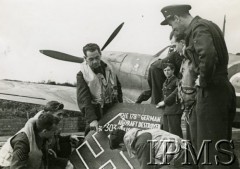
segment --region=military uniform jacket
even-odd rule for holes
[[[92,99],[93,100],[91,92],[87,83],[84,78],[83,74],[80,70],[77,75],[77,102],[79,107],[82,113],[83,112],[85,114],[87,122],[90,123],[94,120],[99,120],[100,117],[99,116],[97,112],[100,111],[99,108],[101,106],[95,105],[92,103]],[[117,96],[118,102],[123,102],[122,97],[122,92],[121,85],[117,77],[116,76],[117,86]],[[104,70],[105,70],[108,65],[102,61],[101,62],[101,69]],[[101,71],[97,72],[93,72],[96,73],[100,73],[104,75],[104,71]]]
[[[182,61],[184,57],[180,55],[177,51],[172,52],[168,53],[168,54],[165,58],[161,59],[159,59],[155,61],[150,65],[153,66],[161,70],[163,70],[163,65],[167,63],[171,63],[173,64],[175,68],[174,75],[178,77],[179,72],[181,65]]]
[[[223,80],[227,80],[227,67],[229,58],[227,48],[223,37],[222,32],[218,26],[212,22],[201,18],[197,15],[192,21],[189,26],[186,32],[186,48],[185,52],[187,57],[192,61],[193,61],[197,68],[196,71],[200,76],[200,87],[203,88],[213,84],[216,85],[220,84]]]
[[[179,53],[175,51],[176,52],[170,52],[165,58],[161,59],[154,60],[150,67],[148,77],[148,82],[150,89],[151,90],[144,91],[138,98],[136,102],[136,103],[140,103],[143,101],[147,101],[151,96],[151,104],[156,104],[161,101],[162,101],[162,85],[166,78],[163,72],[163,64],[168,63],[173,63],[174,67],[175,65],[175,70],[174,74],[178,77],[179,76],[179,72],[183,58]]]
[[[180,114],[182,113],[181,109],[181,105],[178,103],[177,105],[177,89],[178,79],[174,75],[167,79],[166,79],[163,85],[163,96],[165,105],[164,112],[165,115],[174,114]]]
[[[44,167],[42,148],[44,147],[43,141],[37,133],[36,130],[36,123],[33,121],[28,121],[22,129],[14,136],[8,139],[9,140],[5,143],[0,152],[0,166],[7,167],[11,169],[43,169]]]
[[[151,160],[154,160],[154,163],[159,164],[163,162],[165,151],[166,153],[166,148],[164,145],[163,140],[170,140],[176,143],[174,146],[174,144],[170,144],[167,148],[167,152],[174,152],[177,150],[186,149],[186,145],[185,144],[179,136],[170,133],[163,130],[157,129],[152,129],[142,130],[135,128],[131,128],[133,129],[128,130],[124,136],[124,143],[126,146],[127,151],[130,158],[137,158],[139,162],[141,167],[139,168],[144,169],[152,169],[156,168],[152,165],[147,165],[150,161],[150,151],[153,155]],[[176,153],[178,154],[172,155],[167,157],[167,161],[171,163],[175,163],[174,162],[178,157],[180,153]],[[154,147],[150,147],[149,140],[154,140],[157,142],[154,142]],[[149,149],[154,148],[151,150]]]

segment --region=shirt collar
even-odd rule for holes
[[[173,75],[169,78],[167,78],[167,82],[170,82],[174,77],[174,75]]]
[[[38,133],[39,131],[37,127],[36,122],[34,122],[33,127],[34,132],[35,136],[36,143],[39,149],[41,149],[43,145],[44,140],[40,137]]]
[[[196,23],[199,19],[202,19],[198,16],[195,16],[192,20],[188,26],[187,30],[185,31],[186,35],[187,38],[188,36],[189,34],[190,36],[192,29],[192,25]]]

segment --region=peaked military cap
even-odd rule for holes
[[[188,12],[191,8],[191,6],[189,5],[169,5],[171,6],[167,6],[163,8],[162,9],[161,11],[163,15],[165,18],[165,20],[161,22],[161,25],[168,25],[168,20],[174,16],[175,15],[182,13]]]

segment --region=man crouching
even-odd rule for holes
[[[170,165],[178,167],[184,163],[185,151],[188,143],[184,141],[178,136],[172,134],[160,129],[153,129],[141,130],[136,128],[132,128],[126,132],[122,130],[118,129],[111,132],[109,137],[110,141],[109,143],[111,149],[119,149],[123,151],[127,151],[130,158],[135,158],[138,160],[141,169],[156,169],[160,168],[164,165]],[[184,168],[194,168],[194,166],[186,166],[185,164]]]
[[[7,169],[43,169],[46,162],[42,159],[44,159],[43,153],[47,140],[53,137],[56,130],[57,130],[57,126],[60,120],[49,113],[45,113],[40,115],[36,121],[28,121],[23,128],[12,137],[8,139],[8,140],[4,145],[0,151],[0,168]]]

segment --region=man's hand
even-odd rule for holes
[[[159,102],[156,106],[156,108],[164,107],[165,105],[165,103],[166,102],[163,101]]]
[[[70,143],[72,147],[77,147],[79,144],[79,140],[77,135],[71,135],[70,138]]]
[[[70,140],[75,141],[79,141],[78,136],[76,135],[71,135],[70,138]]]
[[[186,56],[186,45],[183,45],[182,52],[183,56],[187,57]]]
[[[198,77],[195,82],[195,86],[200,86],[200,75],[198,75]]]
[[[74,169],[74,168],[73,164],[69,161],[68,160],[67,165],[65,169]]]
[[[135,103],[140,104],[144,101],[147,101],[151,96],[151,90],[147,90],[143,92],[142,92],[138,98],[137,99]]]
[[[91,122],[90,125],[90,130],[94,130],[98,132],[98,122],[99,121],[95,120]]]
[[[51,149],[48,149],[48,153],[54,157],[55,158],[57,158],[57,155],[55,151]]]

